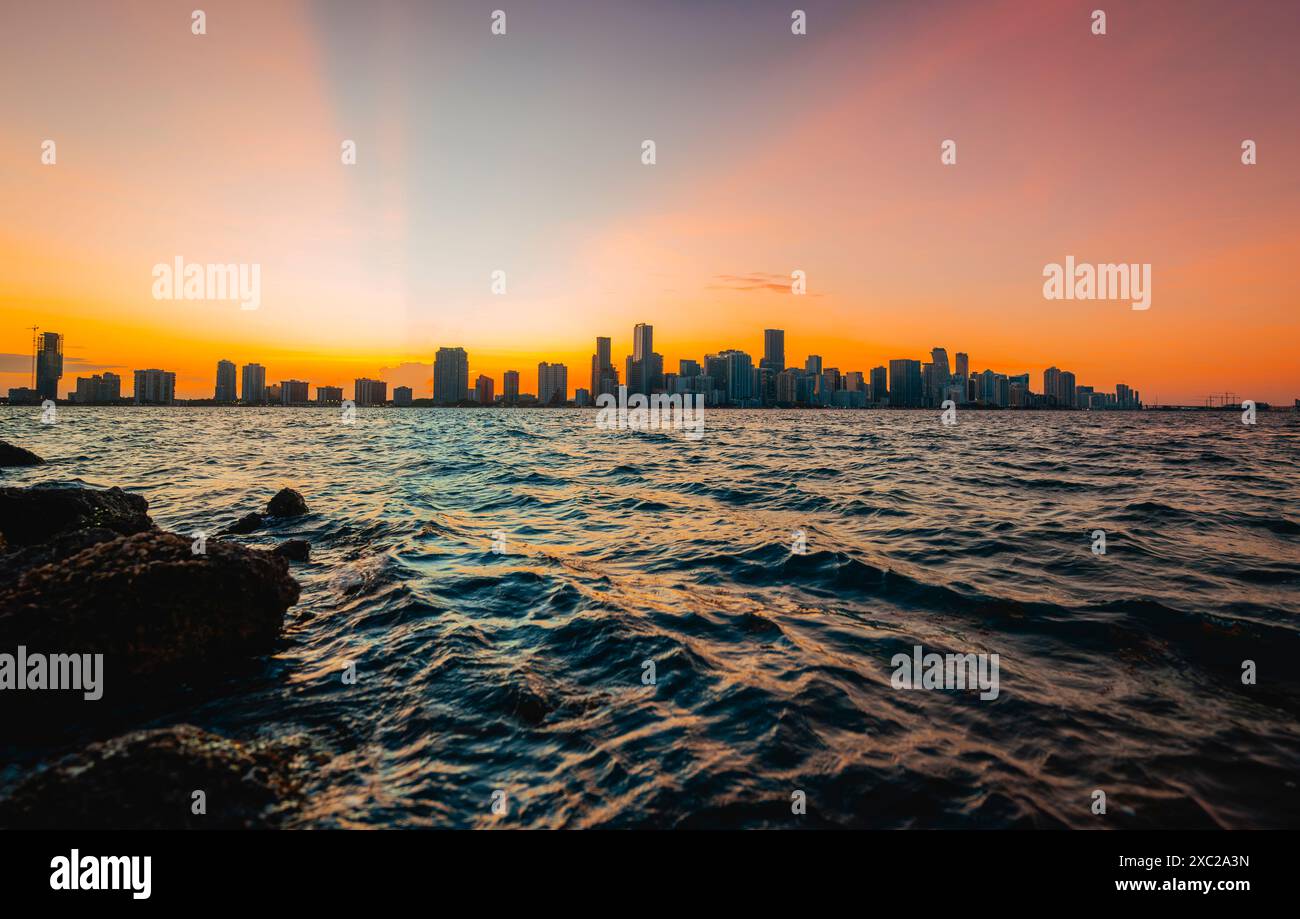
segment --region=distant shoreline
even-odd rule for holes
[[[1141,414],[1151,412],[1184,412],[1217,413],[1242,411],[1241,405],[1211,406],[1163,405],[1137,408],[1091,409],[1055,407],[1020,408],[971,404],[957,406],[957,410],[1000,413],[1053,413]],[[177,401],[168,404],[123,402],[115,403],[88,403],[59,400],[55,403],[57,407],[146,409],[151,408],[203,408],[253,410],[262,409],[341,409],[341,403],[250,404],[230,403],[217,403],[210,400]],[[421,409],[451,410],[460,409],[488,410],[597,411],[596,406],[518,404],[483,406],[472,403],[452,405],[433,404],[430,400],[418,400],[410,405],[395,405],[391,403],[355,406],[361,408],[394,409],[398,410]],[[903,407],[886,405],[857,407],[817,406],[709,406],[710,411],[767,412],[771,411],[898,412],[942,412],[940,407]],[[1256,412],[1295,413],[1298,409],[1290,406],[1256,403]],[[40,403],[10,403],[0,399],[0,407],[40,409]]]

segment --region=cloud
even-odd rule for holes
[[[32,369],[32,354],[0,353],[0,373],[30,373]],[[70,372],[74,371],[83,373],[96,371],[120,369],[123,365],[101,363],[87,360],[82,358],[72,357],[65,354],[64,359],[65,377]]]
[[[724,274],[715,276],[715,280],[722,283],[707,285],[706,289],[714,290],[753,291],[769,291],[788,294],[792,292],[793,279],[787,275],[757,272],[743,275]],[[820,294],[812,294],[809,296],[820,296]]]

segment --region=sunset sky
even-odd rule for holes
[[[1053,363],[1102,391],[1126,381],[1150,401],[1201,403],[1211,391],[1288,404],[1300,395],[1300,78],[1298,2],[1044,0],[1001,2],[569,2],[103,2],[5,3],[0,22],[0,389],[29,384],[31,325],[66,335],[65,393],[91,371],[176,370],[179,397],[212,397],[217,359],[266,364],[269,382],[295,378],[350,388],[353,377],[377,376],[430,395],[431,361],[438,346],[465,346],[472,377],[517,368],[532,392],[539,359],[568,363],[570,389],[587,385],[595,335],[611,336],[620,372],[636,321],[651,322],[666,366],[730,347],[761,357],[763,328],[785,328],[788,364],[818,352],[826,365],[857,371],[940,347],[969,353],[972,370],[1040,374]],[[1072,255],[1081,262],[1151,263],[1152,308],[1134,312],[1126,301],[1045,301],[1042,267]],[[187,262],[260,263],[263,304],[153,300],[151,267],[181,255]],[[808,35],[791,35],[790,10],[808,10]],[[507,10],[507,35],[489,33],[492,9]],[[1107,35],[1091,34],[1091,9],[1107,10]],[[792,270],[807,272],[808,295],[789,293]],[[1242,140],[1257,141],[1258,165],[1241,164]],[[194,6],[207,12],[207,35],[190,33]],[[940,164],[943,140],[957,141],[957,165]],[[340,163],[343,140],[356,140],[358,165]],[[641,164],[642,140],[657,142],[657,165]],[[490,292],[490,273],[506,271],[507,295]],[[57,142],[57,165],[41,164],[43,140]]]

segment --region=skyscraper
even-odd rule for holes
[[[450,348],[444,347],[439,349],[435,357],[434,368],[433,395],[435,404],[452,405],[469,400],[468,355],[462,347]]]
[[[236,365],[230,360],[220,360],[217,365],[214,400],[223,403],[232,403],[236,401],[237,397],[236,385],[237,377]]]
[[[957,377],[966,378],[969,374],[969,361],[968,354],[964,352],[958,352],[955,357],[956,366],[955,367],[955,373]]]
[[[809,355],[805,362],[805,372],[815,377],[820,376],[822,372],[822,357],[818,355]]]
[[[913,359],[894,359],[889,362],[889,404],[894,407],[920,407],[922,403],[921,362]]]
[[[475,384],[475,400],[478,404],[488,406],[492,405],[494,400],[494,382],[492,378],[482,374],[477,377]]]
[[[884,402],[888,398],[887,371],[884,366],[877,366],[870,371],[870,386],[869,401],[876,403]]]
[[[719,353],[718,357],[724,360],[725,388],[728,401],[734,405],[755,397],[753,374],[753,364],[751,356],[742,351],[732,349]]]
[[[246,404],[263,404],[266,400],[265,368],[261,364],[252,363],[244,365],[242,369],[241,401]]]
[[[412,405],[413,401],[413,389],[408,386],[396,386],[393,391],[393,403],[395,406],[408,407]]]
[[[618,371],[612,366],[611,351],[611,339],[607,337],[596,337],[596,353],[592,356],[591,379],[591,387],[590,392],[593,398],[602,394],[616,394],[619,384]]]
[[[760,368],[771,369],[774,373],[778,373],[785,369],[784,330],[774,329],[765,329],[764,334],[764,356],[760,362]]]
[[[931,350],[932,362],[929,398],[931,404],[937,406],[946,398],[945,394],[950,383],[951,377],[946,349],[937,346]]]
[[[134,371],[135,384],[134,401],[137,405],[151,404],[168,405],[174,401],[175,373],[154,369]]]
[[[562,404],[568,401],[567,368],[565,364],[541,362],[538,366],[538,401],[540,405]]]
[[[387,401],[387,382],[365,378],[359,378],[354,381],[354,392],[353,399],[357,407],[365,406],[384,405]]]
[[[634,326],[633,341],[634,348],[633,359],[639,362],[644,361],[647,356],[653,352],[653,327],[645,323],[639,323]]]
[[[508,370],[504,373],[503,382],[503,401],[508,404],[518,403],[519,397],[519,373],[515,370]]]
[[[56,400],[60,381],[63,373],[63,336],[55,332],[46,332],[38,334],[34,343],[35,379],[35,388],[41,399]]]
[[[663,378],[662,356],[653,351],[653,327],[645,323],[639,323],[634,327],[633,340],[633,354],[625,361],[625,378],[629,393],[638,393],[649,394],[662,386]]]
[[[300,405],[308,402],[309,382],[294,380],[288,380],[280,382],[280,403],[286,405]]]
[[[74,397],[74,401],[87,404],[100,403],[112,403],[120,400],[120,389],[121,381],[119,376],[110,372],[105,372],[102,376],[98,374],[88,377],[77,377]]]

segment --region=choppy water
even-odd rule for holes
[[[303,491],[313,515],[241,540],[259,546],[296,535],[313,543],[312,562],[294,567],[305,592],[290,614],[282,649],[257,676],[233,681],[219,699],[174,712],[174,718],[239,736],[304,734],[329,754],[314,776],[307,821],[324,826],[516,826],[1225,827],[1300,825],[1300,416],[1267,414],[1247,428],[1238,415],[965,413],[948,429],[930,412],[711,412],[704,440],[596,430],[591,411],[361,410],[355,425],[340,425],[337,409],[60,409],[56,426],[39,425],[37,409],[0,409],[0,436],[54,460],[50,466],[5,473],[6,485],[52,481],[127,488],[145,494],[161,527],[211,531],[262,505],[283,484]],[[890,658],[920,643],[929,651],[998,653],[1001,695],[892,689]],[[790,816],[791,790],[808,793],[808,817]],[[507,817],[489,811],[495,789],[508,791]],[[1108,816],[1090,813],[1094,789],[1107,791]],[[1244,659],[1257,662],[1258,685],[1241,684]],[[1092,530],[1107,531],[1107,555],[1092,554]],[[790,553],[793,530],[806,531],[808,554]],[[646,660],[655,662],[657,686],[641,684]],[[339,679],[347,662],[357,663],[357,686]],[[495,532],[504,532],[506,554],[491,551]]]

